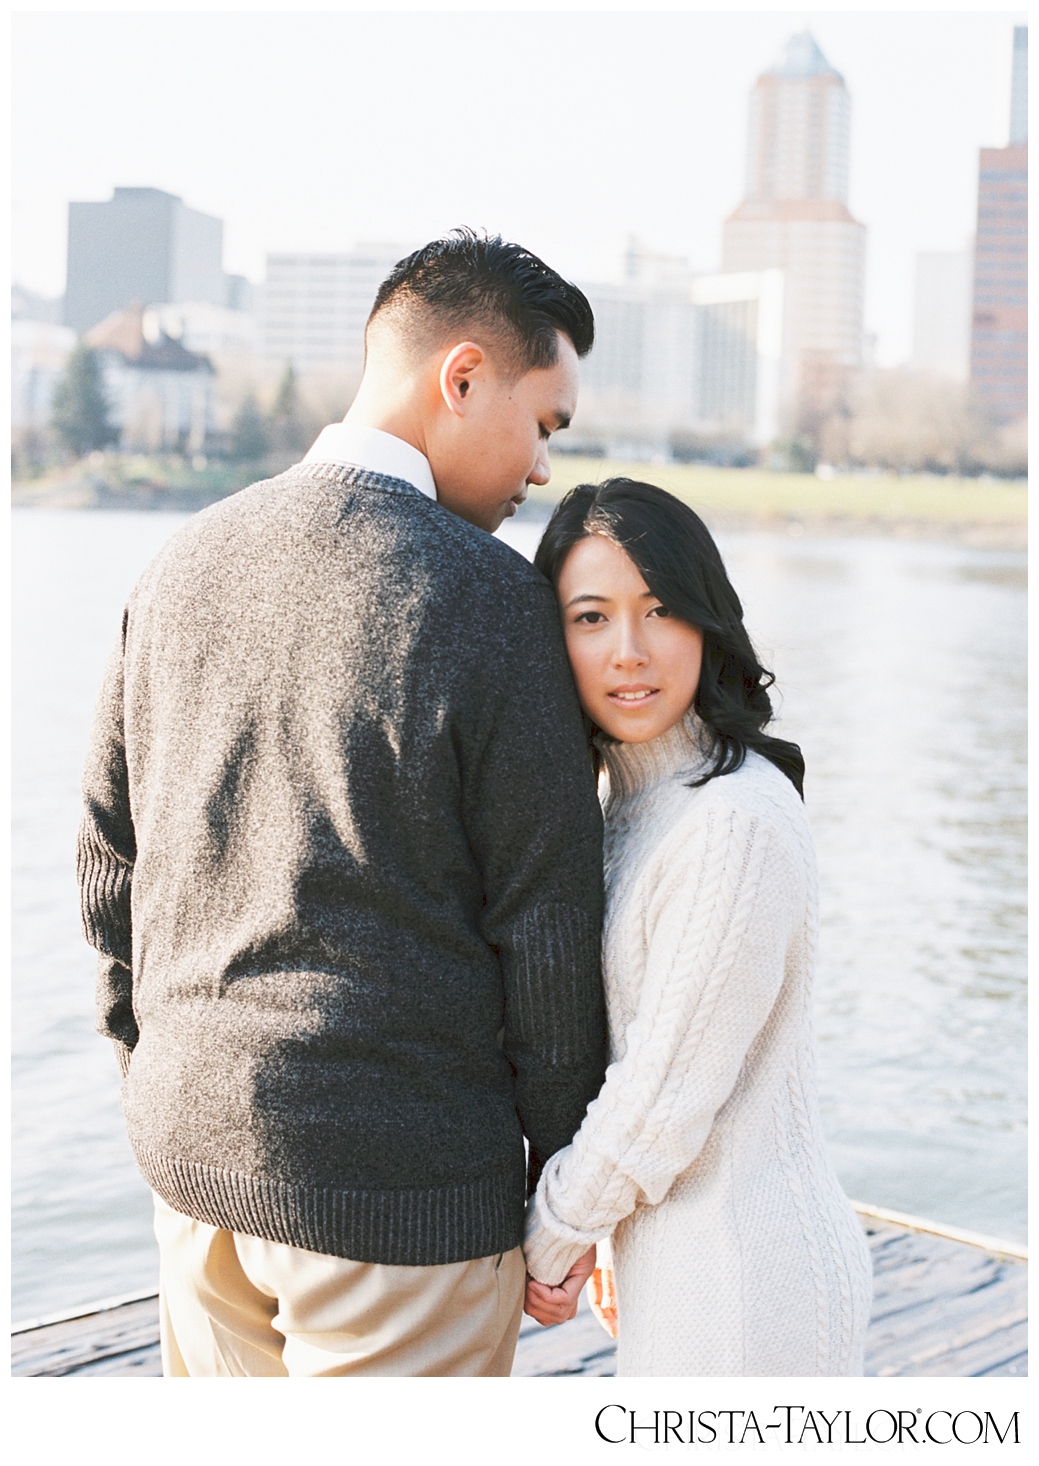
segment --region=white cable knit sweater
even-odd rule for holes
[[[804,807],[792,785],[769,761],[751,752],[740,769],[693,790],[687,784],[703,766],[699,723],[693,715],[649,744],[605,744],[606,897],[604,972],[611,1036],[611,1065],[574,1141],[550,1159],[528,1209],[527,1264],[534,1278],[557,1284],[589,1245],[612,1234],[620,1330],[617,1374],[637,1376],[831,1376],[859,1374],[872,1291],[870,1258],[863,1233],[828,1160],[816,1102],[810,997],[816,930],[816,880],[813,847]]]

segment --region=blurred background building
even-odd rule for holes
[[[722,266],[725,271],[783,270],[785,278],[784,334],[779,408],[785,430],[793,430],[806,412],[817,411],[842,390],[850,373],[862,364],[866,228],[852,217],[847,206],[850,136],[850,101],[845,83],[807,31],[790,38],[781,62],[758,78],[750,96],[745,199],[724,224]]]
[[[933,371],[957,381],[966,381],[969,374],[973,271],[973,248],[967,247],[958,251],[930,251],[918,253],[915,266],[912,365],[920,370]]]
[[[359,378],[363,364],[365,325],[379,285],[395,264],[415,246],[387,243],[360,244],[345,253],[280,253],[267,255],[261,319],[262,352],[268,359],[290,363],[297,373],[336,367]]]
[[[11,310],[12,370],[12,431],[16,434],[43,429],[50,420],[54,391],[76,342],[76,331],[61,324],[61,299],[48,300],[16,286],[12,288]]]
[[[1025,417],[1027,405],[1027,27],[1015,27],[1014,36],[1009,140],[1005,148],[980,149],[977,224],[974,270],[970,378],[974,398],[996,422],[1010,422]]]
[[[684,259],[654,255],[632,243],[625,254],[625,278],[620,284],[582,283],[596,318],[596,344],[581,368],[582,390],[568,446],[592,448],[612,456],[708,456],[725,462],[745,461],[749,450],[769,444],[779,431],[778,398],[783,336],[783,274],[775,270],[695,276]]]
[[[180,341],[165,334],[157,313],[146,314],[141,305],[133,304],[114,312],[83,335],[83,343],[99,356],[108,412],[118,447],[124,451],[199,454],[205,449],[213,427],[213,367],[208,357],[189,351]]]
[[[222,270],[223,222],[186,206],[179,197],[151,187],[119,187],[108,202],[73,202],[69,204],[67,275],[63,322],[81,333],[133,301],[143,304],[199,302],[218,307],[246,308],[247,282]]]

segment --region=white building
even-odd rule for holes
[[[11,325],[12,363],[12,430],[43,429],[50,421],[55,388],[64,373],[68,358],[76,343],[77,337],[74,329],[51,322],[27,319],[13,319]]]
[[[261,316],[261,348],[264,356],[276,362],[290,362],[298,373],[337,367],[359,377],[363,366],[364,328],[379,286],[397,261],[409,253],[411,246],[388,243],[360,244],[346,254],[284,253],[268,255]]]
[[[655,451],[664,451],[670,434],[688,427],[693,402],[695,332],[694,307],[687,291],[672,293],[637,283],[581,285],[595,316],[596,339],[592,352],[581,364],[581,388],[573,430],[575,442],[586,436],[613,444],[612,451],[622,456],[637,444],[650,445]]]
[[[742,438],[756,447],[766,446],[778,436],[781,377],[784,345],[784,274],[777,270],[701,276],[690,288],[696,314],[697,334],[695,357],[694,430],[705,436]]]
[[[919,252],[916,257],[912,364],[920,369],[933,371],[960,381],[966,381],[969,374],[973,271],[973,251],[968,249],[957,251]]]
[[[822,393],[862,361],[865,227],[853,218],[847,206],[850,104],[844,80],[826,59],[812,37],[806,31],[789,40],[781,63],[758,78],[750,99],[745,199],[724,224],[722,268],[725,273],[779,269],[785,274],[784,350],[780,386],[780,415],[789,423],[811,398]]]
[[[581,391],[573,431],[574,443],[596,441],[618,456],[638,449],[666,453],[674,440],[686,436],[762,447],[777,436],[780,375],[783,345],[783,273],[772,271],[690,276],[687,284],[668,287],[644,283],[645,271],[619,285],[583,284],[596,319],[596,345],[581,366]]]
[[[106,395],[110,406],[110,421],[120,429],[119,448],[130,451],[153,452],[160,451],[201,452],[213,427],[213,369],[207,357],[189,351],[181,342],[160,334],[152,341],[144,333],[144,308],[130,306],[107,317],[83,336],[84,342],[99,353]]]

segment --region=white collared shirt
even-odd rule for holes
[[[437,498],[436,486],[428,459],[417,449],[400,438],[373,427],[343,421],[326,426],[304,458],[303,463],[329,462],[352,466],[404,480],[433,500]]]

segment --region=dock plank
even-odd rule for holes
[[[1027,1305],[1027,1266],[939,1237],[911,1233],[889,1226],[867,1224],[874,1264],[875,1295],[873,1313],[866,1343],[866,1375],[877,1377],[893,1377],[950,1375],[969,1377],[1021,1370],[1020,1359],[1026,1357]]]
[[[64,1320],[12,1335],[12,1376],[60,1376],[95,1373],[140,1375],[147,1372],[142,1355],[158,1360],[159,1315],[157,1297],[153,1296],[82,1317]],[[153,1373],[161,1374],[161,1364]]]
[[[886,1223],[864,1221],[874,1264],[875,1303],[866,1343],[866,1375],[880,1378],[939,1376],[943,1377],[1027,1376],[1027,1265],[992,1252]],[[22,1376],[159,1376],[158,1303],[155,1296],[15,1333],[12,1337],[12,1374]],[[577,1318],[562,1327],[544,1329],[525,1316],[521,1329],[513,1372],[514,1377],[609,1377],[615,1374],[615,1344],[598,1325],[583,1296]]]

